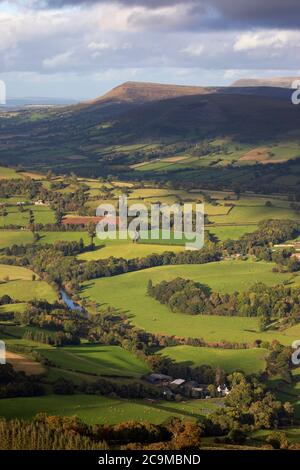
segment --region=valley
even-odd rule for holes
[[[241,390],[251,390],[251,411],[272,392],[269,405],[260,416],[269,422],[268,432],[278,425],[293,443],[299,440],[299,374],[290,360],[293,342],[299,339],[300,325],[298,300],[300,287],[298,248],[300,233],[300,216],[298,184],[300,177],[299,111],[284,102],[287,91],[266,89],[175,88],[127,83],[95,101],[56,109],[10,111],[0,122],[0,244],[0,338],[7,347],[7,365],[0,370],[1,385],[0,416],[9,420],[18,418],[32,424],[38,412],[69,418],[77,416],[84,425],[130,426],[129,421],[138,422],[137,426],[168,426],[172,417],[202,426],[204,445],[226,447],[233,429],[241,428],[245,434],[245,445],[262,447],[269,436],[253,410],[246,429],[243,424],[244,405],[237,406],[232,397]],[[104,203],[117,207],[120,195],[127,195],[129,204],[143,204],[149,209],[152,204],[205,204],[205,243],[201,251],[185,250],[186,238],[177,239],[173,226],[167,240],[159,223],[157,238],[142,230],[137,241],[116,239],[99,240],[95,232],[97,206]],[[171,301],[165,301],[170,282],[187,283],[187,291],[172,292]],[[149,295],[154,286],[162,286],[162,302]],[[64,304],[63,291],[79,308]],[[263,106],[265,111],[261,126],[256,122]],[[209,425],[218,430],[212,438],[208,436]],[[184,311],[185,302],[196,311]],[[244,110],[247,110],[247,122],[243,122]]]

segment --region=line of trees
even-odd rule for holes
[[[163,304],[165,304],[174,312],[180,312],[193,315],[203,314],[208,315],[245,316],[246,317],[259,317],[261,329],[264,330],[271,323],[278,320],[282,320],[281,326],[289,324],[294,324],[300,322],[300,288],[293,288],[280,285],[273,287],[269,287],[262,283],[257,283],[244,292],[235,292],[231,294],[224,294],[212,292],[210,288],[190,280],[186,280],[181,278],[177,278],[171,281],[163,281],[154,286],[150,279],[147,288],[147,293]]]

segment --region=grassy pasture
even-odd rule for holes
[[[155,284],[164,280],[171,280],[177,277],[182,277],[206,284],[216,291],[223,292],[244,291],[256,282],[263,282],[269,285],[275,285],[291,278],[289,274],[272,273],[272,264],[264,262],[223,261],[223,262],[200,265],[185,265],[156,267],[137,272],[128,273],[110,278],[105,278],[83,283],[81,297],[94,300],[100,304],[109,304],[127,313],[134,324],[150,332],[189,337],[199,337],[209,341],[219,341],[224,340],[238,342],[252,342],[259,338],[270,341],[276,338],[284,344],[291,344],[292,338],[297,339],[297,332],[293,330],[289,335],[289,330],[282,332],[273,331],[259,332],[257,318],[207,316],[203,315],[195,316],[189,316],[179,313],[173,313],[166,307],[148,296],[146,292],[149,279]]]
[[[4,314],[14,312],[23,312],[26,308],[27,303],[16,303],[14,304],[9,304],[0,306],[0,321],[1,319],[1,314]]]
[[[6,278],[11,281],[16,280],[32,280],[32,275],[33,277],[34,273],[37,279],[39,278],[34,272],[29,269],[17,266],[15,266],[0,264],[0,280],[4,280]]]
[[[239,239],[242,236],[247,233],[251,233],[257,229],[257,225],[234,225],[232,226],[217,226],[211,227],[209,226],[207,227],[210,233],[217,237],[219,241],[222,241],[230,239],[235,240]]]
[[[13,299],[22,301],[26,302],[35,299],[44,299],[51,303],[57,300],[57,296],[55,292],[51,286],[44,281],[18,280],[14,280],[16,281],[11,281],[0,284],[0,296],[3,296],[5,294],[9,295]]]
[[[133,190],[130,194],[129,199],[136,199],[143,198],[141,199],[148,198],[159,198],[159,197],[172,195],[172,194],[177,192],[172,190],[167,189],[153,188],[145,188],[141,189],[137,189]]]
[[[86,373],[82,373],[69,370],[54,367],[50,367],[47,371],[46,378],[47,383],[52,383],[59,379],[64,378],[72,381],[74,384],[79,385],[90,383],[94,383],[99,380],[99,376],[91,375]],[[122,378],[123,381],[129,380],[133,379]],[[116,378],[110,380],[120,380],[120,377]]]
[[[38,351],[58,367],[65,369],[86,373],[98,375],[126,376],[133,377],[139,377],[149,372],[149,370],[145,363],[130,352],[118,346],[101,346],[83,345],[85,346],[42,349]]]
[[[29,244],[33,242],[33,236],[31,232],[29,231],[6,230],[5,230],[0,230],[0,249],[12,246],[13,244],[22,245]]]
[[[159,171],[168,167],[172,166],[172,163],[170,162],[164,162],[161,160],[155,160],[151,162],[143,162],[139,164],[134,165],[131,167],[137,171]]]
[[[146,256],[155,253],[159,254],[168,251],[173,251],[177,252],[182,250],[183,248],[177,245],[182,245],[184,241],[171,239],[172,241],[159,239],[160,240],[143,239],[139,244],[133,244],[131,240],[122,240],[118,239],[114,240],[101,240],[96,237],[94,241],[96,248],[95,250],[84,253],[78,256],[79,259],[88,260],[95,260],[108,258],[112,256],[117,257],[121,257],[128,259]],[[58,241],[79,241],[81,237],[87,247],[90,242],[90,238],[86,232],[40,232],[41,239],[40,237],[39,243],[46,244],[52,244]]]
[[[78,256],[79,259],[86,260],[95,260],[108,258],[112,256],[128,259],[147,256],[153,253],[159,254],[168,251],[180,252],[182,248],[183,241],[171,239],[170,241],[161,239],[157,240],[146,239],[142,239],[140,243],[135,244],[130,240],[122,240],[118,239],[114,240],[101,240],[97,237],[93,240],[96,246],[96,250],[85,252]],[[58,241],[78,241],[82,238],[87,247],[90,243],[90,238],[86,232],[40,232],[40,238],[39,243],[44,244],[53,244]]]
[[[22,351],[26,349],[26,354],[30,355],[32,351],[43,350],[52,348],[52,346],[26,339],[21,338],[22,331],[24,331],[22,327],[19,333],[16,330],[17,327],[13,326],[5,326],[4,331],[5,332],[1,332],[0,339],[4,339],[8,349],[13,351],[16,348],[22,347]],[[16,336],[12,335],[16,334]]]
[[[13,168],[1,167],[0,168],[0,179],[7,179],[20,178],[19,172],[18,174]]]
[[[35,223],[47,224],[48,223],[55,223],[55,218],[54,213],[49,207],[43,206],[25,206],[23,213],[16,207],[7,207],[7,216],[0,215],[0,227],[2,227],[10,225],[14,225],[23,227],[27,227],[29,223],[29,208],[33,211]]]
[[[132,420],[147,422],[151,422],[155,424],[162,423],[169,418],[174,416],[183,419],[200,419],[216,409],[220,406],[218,400],[195,400],[178,403],[161,401],[153,402],[145,400],[126,400],[99,396],[85,395],[59,396],[60,395],[46,395],[48,396],[5,399],[0,399],[0,415],[8,419],[21,418],[28,420],[32,419],[37,413],[44,412],[51,415],[77,416],[88,424],[115,424]]]
[[[270,145],[262,147],[256,148],[247,153],[240,158],[240,162],[249,161],[257,161],[263,163],[271,163],[282,162],[299,157],[300,157],[300,147],[298,143],[294,142],[288,143],[281,143],[277,145]]]
[[[239,350],[215,348],[202,348],[184,345],[165,348],[159,354],[168,357],[176,362],[188,365],[192,367],[196,367],[204,364],[222,368],[225,372],[230,373],[237,370],[240,370],[247,374],[263,372],[266,365],[265,361],[268,351],[264,349],[243,349]]]
[[[257,223],[262,220],[267,219],[293,219],[297,218],[296,214],[293,210],[289,208],[289,203],[286,201],[273,200],[272,198],[269,199],[272,204],[272,207],[267,207],[266,204],[267,199],[255,198],[257,199],[249,198],[242,198],[238,201],[234,201],[235,206],[227,215],[213,216],[209,217],[211,221],[218,224],[240,224]]]
[[[79,232],[73,231],[75,232],[39,232],[40,238],[38,243],[41,244],[54,244],[55,242],[62,241],[72,242],[73,241],[78,241],[82,238],[84,242],[85,246],[90,244],[90,239],[87,233],[88,232]],[[103,242],[96,237],[94,241],[95,244],[98,245],[102,244]]]
[[[160,254],[166,251],[170,251],[177,252],[182,251],[183,247],[179,245],[171,246],[167,246],[164,244],[155,244],[151,243],[147,244],[140,243],[136,244],[129,240],[106,240],[104,248],[99,248],[93,251],[87,252],[79,255],[77,258],[90,261],[91,260],[105,259],[113,256],[118,258],[119,257],[126,259],[130,259],[140,257],[144,257],[153,254]]]

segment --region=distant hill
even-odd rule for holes
[[[60,98],[38,97],[26,97],[22,98],[12,98],[8,99],[5,105],[0,106],[0,110],[11,109],[17,108],[18,109],[34,107],[41,107],[62,106],[66,106],[75,104],[76,100],[65,98]]]
[[[201,87],[191,87],[146,83],[126,82],[103,96],[91,101],[63,107],[25,109],[11,114],[10,119],[0,115],[0,163],[7,165],[21,165],[26,168],[45,171],[52,169],[60,173],[69,173],[73,171],[83,176],[124,175],[132,177],[132,165],[153,159],[155,161],[161,157],[179,155],[208,141],[231,142],[236,146],[245,145],[255,148],[268,142],[273,143],[300,139],[300,107],[292,105],[290,89],[271,86]],[[243,164],[240,169],[236,163],[234,168],[210,166],[209,162],[206,170],[202,165],[198,172],[191,168],[191,174],[206,184],[218,174],[221,181],[225,172],[233,182],[240,173],[245,173],[245,181],[258,176],[251,167],[245,169]],[[270,182],[277,177],[279,170],[261,168],[269,165],[260,165],[259,172],[270,171]],[[262,184],[268,183],[269,173]],[[271,191],[277,191],[275,184]],[[168,166],[164,173],[169,173]]]
[[[270,77],[272,78],[254,79],[241,79],[234,82],[231,86],[234,87],[276,87],[287,88],[291,89],[292,87],[292,83],[296,80],[300,80],[300,77]]]
[[[268,85],[249,85],[245,84],[240,86],[237,84],[231,87],[211,87],[189,86],[166,84],[161,84],[142,82],[131,82],[129,81],[114,88],[107,93],[93,100],[91,100],[78,104],[79,107],[101,106],[102,107],[111,104],[130,105],[135,104],[140,104],[159,101],[191,96],[195,96],[211,94],[254,94],[268,96],[274,96],[278,97],[283,94],[279,87],[277,94],[274,90],[275,82],[271,90]],[[261,90],[262,86],[266,90]]]
[[[174,98],[182,96],[199,95],[209,93],[214,89],[210,88],[197,86],[187,86],[151,83],[135,82],[131,82],[129,81],[118,86],[99,98],[93,101],[95,103],[103,101],[111,100],[123,102],[138,103],[142,103]]]
[[[211,87],[189,86],[136,82],[128,82],[124,83],[105,94],[95,99],[79,103],[72,106],[68,107],[68,111],[74,116],[79,112],[84,114],[85,118],[98,120],[101,119],[113,119],[130,111],[136,112],[137,107],[153,103],[161,103],[166,102],[166,107],[171,106],[172,100],[189,98],[197,100],[199,97],[218,95],[255,95],[259,97],[267,97],[283,99],[290,101],[290,90],[276,87],[257,87],[253,86],[229,87]]]

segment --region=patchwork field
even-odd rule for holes
[[[189,337],[196,337],[203,338],[208,341],[219,341],[224,340],[238,342],[252,342],[260,338],[271,342],[275,337],[284,344],[291,344],[292,339],[298,339],[294,330],[290,334],[288,329],[283,332],[269,331],[263,333],[259,332],[256,318],[234,317],[202,316],[189,316],[179,313],[173,313],[164,305],[147,296],[147,284],[150,278],[154,284],[166,280],[171,280],[177,277],[187,278],[208,285],[215,291],[225,292],[242,291],[257,282],[263,282],[268,285],[276,285],[291,278],[290,274],[280,274],[272,272],[272,264],[264,262],[240,261],[222,261],[224,262],[196,265],[164,266],[102,279],[83,283],[81,296],[97,302],[101,305],[109,304],[127,313],[134,324],[150,332]],[[295,282],[299,281],[297,276]]]
[[[68,396],[48,395],[48,396],[28,398],[4,399],[0,399],[0,415],[8,419],[21,418],[28,420],[33,418],[38,413],[43,412],[52,415],[77,416],[85,422],[89,424],[115,424],[132,420],[150,422],[157,424],[161,423],[173,416],[184,419],[200,419],[219,407],[219,400],[198,400],[186,401],[181,403],[160,401],[156,402],[148,400],[125,400],[98,396],[86,395],[76,395]]]
[[[262,220],[269,219],[294,219],[299,217],[293,210],[289,208],[289,203],[286,201],[281,201],[277,199],[272,199],[272,198],[263,200],[260,198],[242,198],[239,200],[234,202],[234,206],[230,212],[226,215],[209,216],[210,221],[219,224],[237,224],[239,225],[253,223],[255,224]],[[266,205],[267,201],[271,201],[271,206]]]
[[[132,165],[131,168],[140,172],[161,172],[171,172],[181,170],[190,170],[205,167],[216,167],[232,165],[242,166],[248,164],[259,163],[263,164],[284,162],[296,158],[300,156],[300,148],[298,142],[290,141],[282,142],[272,145],[267,144],[260,147],[254,147],[246,144],[229,142],[229,140],[221,142],[220,139],[216,139],[210,143],[212,146],[225,145],[224,151],[218,150],[214,151],[213,147],[207,155],[197,156],[188,153],[181,155],[177,154],[169,157],[158,158]]]
[[[300,157],[300,148],[298,143],[294,142],[284,143],[276,145],[270,146],[260,147],[253,149],[241,157],[239,161],[251,161],[263,163],[278,163],[286,161],[292,159]]]
[[[42,355],[47,358],[58,367],[88,374],[116,376],[124,376],[139,377],[149,372],[147,365],[130,352],[118,346],[94,346],[88,345],[86,346],[40,349],[39,351]]]
[[[229,373],[238,370],[240,370],[247,374],[263,372],[266,366],[265,359],[269,352],[266,350],[257,348],[236,350],[230,349],[193,347],[184,345],[165,348],[159,354],[167,357],[179,363],[194,367],[202,365],[209,365],[215,367],[219,367]]]
[[[23,227],[27,227],[29,222],[29,210],[26,210],[27,205],[22,213],[17,207],[13,206],[14,207],[6,207],[7,212],[7,216],[1,215],[0,218],[0,227],[10,226],[11,225]],[[40,224],[49,224],[55,222],[55,218],[54,213],[49,207],[41,206],[30,206],[30,209],[33,211],[35,223]]]

